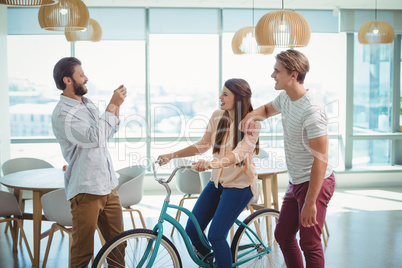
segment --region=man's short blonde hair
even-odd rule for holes
[[[276,55],[276,61],[280,63],[287,70],[289,74],[293,72],[294,71],[298,73],[297,81],[301,84],[303,84],[306,75],[309,70],[309,62],[306,56],[302,53],[298,51],[289,49],[290,50],[283,51]]]

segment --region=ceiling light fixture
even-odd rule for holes
[[[358,35],[358,39],[361,44],[385,44],[392,43],[394,39],[394,31],[392,26],[388,23],[384,21],[377,21],[377,0],[375,2],[375,20],[364,23],[359,30]]]
[[[79,31],[65,32],[65,36],[67,40],[67,41],[71,42],[80,41],[90,41],[97,42],[101,40],[102,34],[102,30],[100,24],[95,20],[91,18],[88,27],[85,29],[87,30]]]
[[[258,22],[256,26],[256,38],[258,45],[262,46],[283,47],[288,47],[292,48],[297,47],[304,47],[308,45],[311,33],[310,26],[305,18],[297,12],[288,10],[284,10],[284,0],[282,0],[282,10],[270,12],[264,15]]]
[[[256,40],[255,33],[255,26],[248,26],[240,29],[236,32],[232,39],[232,49],[233,53],[237,55],[248,54],[272,54],[274,50],[274,47],[263,47],[259,46]],[[253,0],[252,17],[252,25],[254,25],[254,0]]]
[[[88,9],[84,3],[80,0],[60,0],[57,4],[48,6],[42,6],[39,10],[38,17],[39,23],[42,29],[53,31],[66,31],[64,32],[85,30],[89,23],[89,13]]]

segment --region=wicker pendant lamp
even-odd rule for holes
[[[90,19],[89,24],[86,30],[81,31],[65,32],[65,36],[67,40],[67,41],[71,42],[80,41],[90,41],[97,42],[101,40],[102,34],[102,30],[100,24],[95,20],[91,18]]]
[[[384,21],[377,21],[377,2],[376,0],[375,15],[375,20],[364,23],[359,30],[358,35],[358,39],[361,44],[385,44],[392,43],[394,39],[394,31],[392,26],[388,23]]]
[[[18,6],[39,6],[50,5],[54,4],[58,2],[58,0],[0,0],[0,4]]]
[[[232,42],[232,49],[233,53],[237,55],[248,54],[272,54],[275,48],[267,47],[262,47],[258,46],[255,36],[255,26],[248,26],[249,27],[244,27],[238,30],[233,37]],[[252,15],[252,24],[254,25],[254,0],[253,0]]]
[[[84,3],[80,0],[60,0],[57,4],[48,6],[42,6],[39,10],[38,17],[41,28],[46,30],[57,31],[78,31],[86,29],[89,23],[89,13],[88,9]]]
[[[249,27],[244,27],[238,30],[235,34],[232,40],[232,47],[233,53],[238,55],[245,54],[272,54],[274,50],[274,47],[264,47],[258,46],[255,36],[255,27],[253,26],[247,26]]]
[[[278,11],[273,11],[266,14],[259,20],[256,26],[256,37],[257,43],[261,46],[286,47],[294,48],[295,47],[304,47],[308,45],[311,33],[310,27],[307,21],[303,16],[296,12],[288,10],[284,10],[284,0],[282,0],[282,10]]]

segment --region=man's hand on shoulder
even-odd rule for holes
[[[240,123],[239,126],[239,130],[249,135],[253,136],[254,131],[256,127],[254,119],[252,115],[250,113],[246,115]]]

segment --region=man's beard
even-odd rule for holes
[[[73,79],[72,78],[73,82],[73,86],[75,95],[80,96],[82,96],[86,94],[87,93],[86,89],[85,89],[83,84],[79,84]]]

